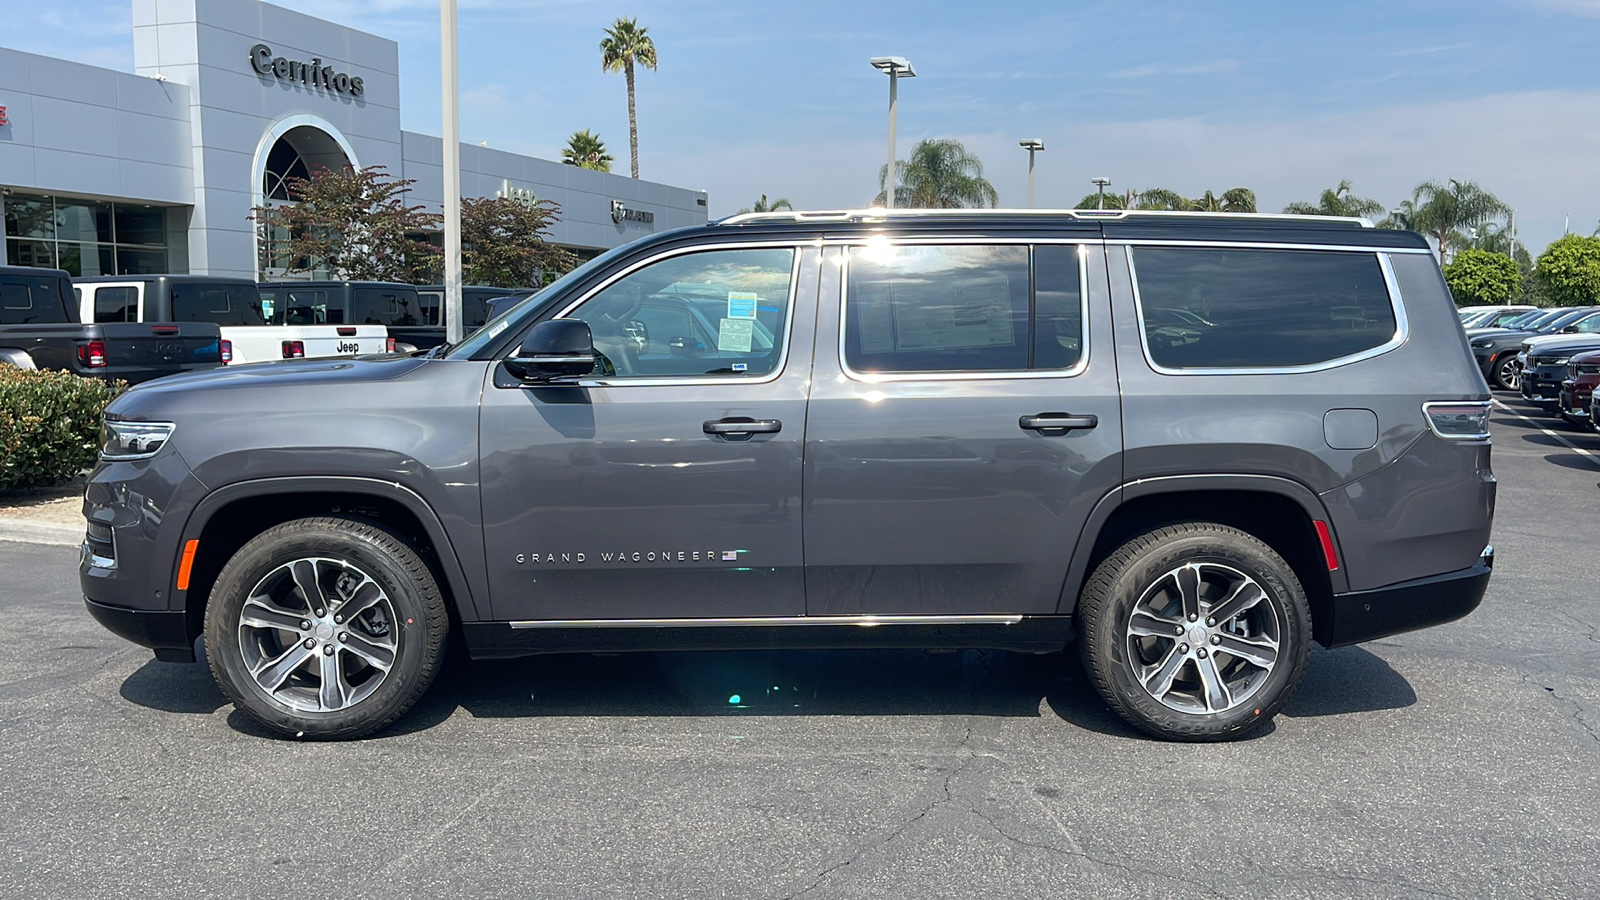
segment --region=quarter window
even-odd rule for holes
[[[223,326],[258,326],[266,324],[260,293],[254,285],[208,285],[196,283],[179,283],[172,286],[171,306],[173,322],[208,322]]]
[[[792,248],[751,248],[697,252],[669,257],[632,272],[597,293],[567,315],[587,322],[602,360],[595,375],[615,378],[755,377],[774,373],[781,363],[790,308],[795,252]]]
[[[352,324],[379,324],[389,326],[415,326],[427,324],[418,296],[414,291],[396,289],[363,288],[354,290]]]
[[[1083,298],[1077,245],[999,245],[995,246],[900,246],[852,248],[847,280],[844,355],[850,370],[866,373],[995,372],[1068,369],[1083,357]]]
[[[1396,337],[1396,316],[1377,255],[1370,252],[1188,247],[1136,247],[1132,251],[1145,338],[1151,360],[1160,367],[1174,369],[1244,368],[1283,368],[1331,362],[1382,346]]]

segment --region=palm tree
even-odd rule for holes
[[[1188,211],[1194,209],[1194,202],[1172,190],[1161,188],[1154,188],[1140,192],[1137,196],[1137,205],[1140,210]]]
[[[1435,239],[1441,262],[1448,258],[1450,242],[1464,229],[1478,226],[1507,214],[1510,208],[1475,183],[1448,179],[1446,183],[1425,182],[1417,186],[1414,195],[1416,203],[1411,223],[1413,228]]]
[[[1128,195],[1113,193],[1103,194],[1103,206],[1101,205],[1102,195],[1096,192],[1087,195],[1076,204],[1072,209],[1083,210],[1105,209],[1110,210],[1124,210],[1130,207]]]
[[[786,198],[778,198],[769,202],[766,195],[762,194],[752,207],[740,209],[737,214],[771,212],[794,209],[792,203]]]
[[[1208,189],[1203,196],[1192,201],[1192,210],[1204,212],[1250,213],[1257,212],[1257,202],[1253,191],[1243,188],[1235,188],[1223,192],[1219,197]]]
[[[1342,179],[1336,188],[1323,190],[1316,204],[1301,202],[1291,203],[1283,209],[1285,213],[1303,215],[1348,217],[1368,217],[1384,211],[1384,205],[1375,199],[1356,196],[1351,193],[1352,186],[1350,180]]]
[[[604,144],[600,137],[586,129],[574,133],[570,136],[567,145],[562,151],[562,163],[602,172],[610,172],[614,158],[607,152]]]
[[[1388,216],[1376,224],[1378,228],[1405,230],[1413,230],[1413,222],[1416,216],[1417,208],[1415,203],[1411,200],[1403,200],[1396,209],[1391,209]]]
[[[633,178],[639,178],[637,127],[635,100],[635,63],[652,70],[657,69],[658,60],[656,48],[645,27],[638,27],[636,19],[620,18],[606,32],[606,36],[600,43],[603,71],[610,72],[621,71],[625,72],[628,98],[631,173]]]
[[[998,204],[998,192],[983,176],[983,165],[976,155],[972,154],[958,141],[951,139],[927,139],[919,142],[912,150],[909,161],[897,161],[896,169],[900,184],[895,187],[895,206],[901,208],[944,208],[993,207]],[[879,181],[881,190],[873,202],[881,206],[886,200],[887,164],[880,169]]]

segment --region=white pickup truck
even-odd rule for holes
[[[223,362],[233,364],[290,359],[367,355],[393,351],[393,342],[384,325],[352,324],[341,303],[330,304],[327,290],[301,289],[291,282],[261,290],[254,282],[221,277],[180,275],[132,275],[74,278],[82,322],[212,322],[220,327]]]

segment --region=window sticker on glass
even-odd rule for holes
[[[718,350],[729,352],[751,352],[754,330],[754,318],[723,318],[720,322],[718,337]]]
[[[739,292],[729,291],[728,296],[728,318],[755,319],[759,295],[753,292]]]
[[[1006,275],[961,279],[943,290],[923,291],[912,285],[895,284],[892,291],[897,350],[952,349],[1010,346],[1015,344],[1009,286]]]

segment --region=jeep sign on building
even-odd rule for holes
[[[398,47],[393,41],[255,0],[164,0],[133,3],[134,74],[0,48],[0,199],[6,228],[0,264],[61,267],[78,276],[169,272],[258,277],[256,236],[249,217],[252,206],[286,199],[285,180],[318,167],[383,165],[392,177],[416,179],[411,198],[437,212],[443,208],[442,140],[401,129]],[[463,194],[470,197],[506,197],[523,202],[546,199],[560,204],[562,220],[551,229],[554,242],[582,252],[608,249],[646,234],[707,221],[706,194],[464,143],[461,149]]]

